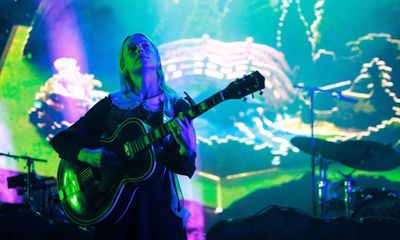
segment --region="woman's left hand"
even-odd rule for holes
[[[191,121],[189,121],[187,117],[182,113],[180,113],[177,118],[174,119],[169,126],[172,133],[176,141],[180,146],[179,153],[182,155],[186,155],[191,156],[196,150],[196,133]]]

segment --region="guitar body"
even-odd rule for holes
[[[110,138],[102,139],[99,141],[102,146],[118,155],[118,163],[105,167],[95,168],[83,162],[73,162],[61,159],[58,169],[57,178],[57,184],[61,203],[65,213],[72,221],[82,226],[92,225],[107,222],[117,222],[122,218],[129,206],[138,188],[138,182],[146,180],[155,175],[156,165],[154,149],[152,145],[136,154],[129,151],[131,147],[130,144],[136,137],[146,133],[149,128],[141,121],[135,118],[131,118],[123,122],[113,134]],[[165,172],[164,168],[156,172]]]

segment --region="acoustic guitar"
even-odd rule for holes
[[[157,163],[153,145],[171,133],[169,125],[174,119],[156,128],[151,128],[137,118],[131,118],[124,121],[108,139],[99,139],[99,145],[117,154],[120,164],[112,167],[103,167],[97,168],[80,161],[76,162],[61,159],[58,169],[57,178],[57,184],[60,201],[64,211],[68,218],[75,223],[82,226],[87,226],[109,222],[117,222],[122,218],[129,207],[137,191],[139,182],[147,180],[156,175]],[[265,78],[257,71],[231,82],[224,90],[189,108],[184,114],[188,119],[192,120],[224,101],[230,99],[239,99],[253,93],[265,88]]]

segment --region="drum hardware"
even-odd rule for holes
[[[330,159],[334,159],[335,155],[335,151],[339,144],[316,138],[314,139],[315,143],[314,149],[311,147],[313,139],[309,137],[295,137],[290,140],[292,144],[301,150],[312,155],[313,151],[319,158],[319,179],[317,189],[318,187],[318,193],[317,195],[319,207],[319,214],[321,218],[327,219],[329,218],[328,211],[329,206],[332,202],[329,201],[329,188],[328,167],[331,162]],[[350,179],[348,179],[347,183],[350,183]],[[347,185],[351,188],[351,183]],[[339,203],[335,203],[336,206]]]
[[[55,178],[53,177],[42,177],[33,172],[30,176],[30,191],[32,192],[54,186],[56,185]],[[21,174],[16,176],[8,177],[7,180],[7,184],[9,189],[12,188],[16,188],[17,190],[18,195],[24,195],[27,189],[26,188],[27,182],[26,177],[27,179],[27,174]]]
[[[395,198],[400,199],[400,192],[386,189],[384,188],[360,188],[353,192],[354,200],[354,208],[355,208],[359,207],[362,203],[373,199],[384,198]]]
[[[291,139],[291,143],[303,151],[310,154],[314,153],[320,155],[320,170],[318,195],[321,212],[321,217],[327,218],[327,210],[329,202],[328,198],[329,186],[328,188],[329,183],[327,175],[328,165],[326,162],[329,159],[354,169],[350,173],[346,174],[342,172],[338,171],[344,179],[343,181],[344,191],[343,201],[345,210],[345,216],[349,218],[356,207],[353,197],[354,189],[354,184],[352,176],[356,170],[377,171],[384,171],[393,169],[400,166],[400,155],[390,146],[375,142],[369,141],[350,141],[339,143],[335,143],[320,139],[313,139],[309,137],[295,137]],[[315,142],[314,149],[311,146],[313,141]]]
[[[345,216],[349,218],[352,213],[352,208],[353,200],[352,196],[353,190],[353,183],[354,183],[351,176],[356,171],[355,167],[349,174],[345,174],[339,170],[336,171],[344,178],[343,182],[344,188],[344,198]]]
[[[32,207],[31,191],[33,186],[32,184],[32,180],[36,177],[33,176],[36,174],[34,170],[34,162],[47,162],[47,160],[25,156],[21,156],[3,153],[0,152],[0,156],[3,156],[11,158],[17,161],[21,159],[26,161],[26,165],[27,171],[26,175],[22,178],[25,178],[25,188],[24,201],[28,206]],[[11,180],[12,184],[14,179],[17,186],[18,184],[21,180],[19,177],[15,178],[11,177]]]
[[[365,189],[362,189],[355,194],[355,199],[354,210],[350,218],[361,221],[371,220],[376,221],[389,220],[400,224],[400,196],[399,192],[384,189],[369,188]]]
[[[12,158],[16,160],[22,159],[26,161],[27,173],[7,178],[7,182],[8,188],[15,188],[18,195],[24,195],[24,204],[33,214],[44,217],[51,223],[53,222],[64,223],[71,223],[64,214],[59,202],[56,186],[56,179],[53,177],[44,177],[37,175],[34,169],[34,162],[47,162],[47,160],[25,156],[19,156],[3,153],[0,152],[0,156],[4,156]]]
[[[320,211],[320,214],[324,219],[327,215],[327,211],[329,196],[329,185],[328,176],[327,171],[328,173],[328,167],[329,163],[327,159],[324,159],[320,154],[319,161],[320,165],[319,166],[319,174],[318,191],[318,195]]]
[[[315,158],[316,160],[316,153],[317,144],[316,139],[314,136],[314,97],[316,93],[324,93],[343,101],[346,101],[354,103],[359,100],[343,96],[341,91],[332,90],[328,90],[320,88],[314,87],[307,87],[303,85],[298,85],[296,84],[292,86],[295,88],[301,89],[307,92],[310,100],[310,117],[311,135],[310,133],[311,139],[310,145],[311,153],[311,164],[312,186],[312,196],[313,216],[317,216],[317,208],[316,199],[317,195],[316,188],[317,190],[316,182],[317,184],[315,170],[316,163]]]
[[[49,205],[49,197],[51,193],[51,188],[55,188],[56,184],[56,181],[54,177],[41,177],[34,172],[31,176],[30,185],[29,192],[30,190],[30,202],[25,201],[25,204],[29,206],[32,210],[36,210],[44,213]],[[26,174],[23,174],[7,178],[8,188],[15,188],[18,195],[25,195],[27,191],[26,180]]]
[[[330,204],[330,200],[329,185],[330,185],[327,174],[328,170],[328,161],[321,158],[320,161],[320,178],[318,188],[318,197],[320,205],[320,212],[321,218],[326,219],[326,220],[330,218],[328,211],[328,205]],[[354,182],[352,178],[352,174],[354,173],[356,169],[354,169],[348,174],[344,173],[339,170],[336,171],[344,178],[342,182],[343,184],[343,205],[346,217],[350,217],[352,213],[353,199],[352,195]]]
[[[360,200],[354,197],[353,181],[351,175],[357,170],[373,171],[377,172],[390,170],[400,166],[400,155],[391,146],[371,141],[348,141],[337,144],[336,156],[333,159],[338,162],[354,169],[349,174],[345,174],[339,171],[338,171],[344,178],[344,200],[346,217],[352,216],[353,212],[357,210]],[[378,194],[366,194],[364,201],[372,198]]]

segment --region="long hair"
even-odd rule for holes
[[[139,33],[134,33],[133,35],[127,36],[123,42],[119,51],[118,58],[118,63],[120,78],[120,90],[123,92],[128,92],[132,90],[130,84],[129,86],[129,82],[132,83],[132,82],[128,73],[124,68],[125,64],[124,59],[124,49],[126,48],[126,44],[127,40],[132,38],[136,36],[140,36],[143,37],[149,41],[149,42],[155,50],[158,62],[160,63],[158,67],[157,68],[157,74],[158,84],[161,90],[172,95],[176,95],[176,92],[165,83],[165,79],[163,70],[162,68],[160,55],[158,49],[154,43],[148,37],[143,34]]]

